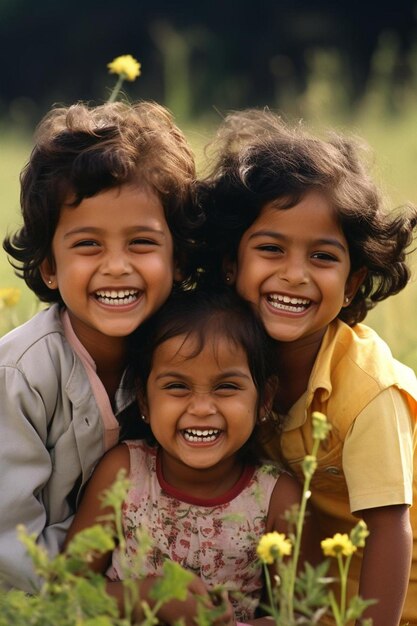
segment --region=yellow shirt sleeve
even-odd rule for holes
[[[412,504],[413,478],[413,421],[406,401],[398,389],[391,387],[382,392],[358,415],[347,434],[343,449],[343,467],[349,493],[350,511],[354,512],[376,507],[400,504]]]

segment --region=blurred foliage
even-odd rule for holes
[[[416,82],[416,65],[412,50],[417,38],[416,0],[380,0],[377,5],[361,0],[341,0],[336,3],[329,0],[262,0],[254,12],[252,0],[241,0],[238,5],[230,0],[212,0],[206,3],[193,3],[189,0],[121,0],[116,4],[109,0],[44,0],[35,4],[30,0],[0,0],[0,51],[4,60],[0,90],[0,115],[21,125],[27,119],[31,125],[55,102],[69,103],[79,99],[106,99],[108,82],[102,60],[129,52],[143,63],[143,78],[129,93],[132,98],[154,99],[167,105],[181,121],[205,115],[215,108],[222,110],[246,106],[267,105],[304,115],[305,93],[310,94],[309,78],[322,54],[326,55],[327,73],[336,79],[332,82],[334,104],[347,112],[357,107],[377,70],[375,63],[390,67],[392,81],[399,86]],[[386,62],[378,53],[383,38],[394,41],[395,57]]]

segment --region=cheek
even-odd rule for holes
[[[259,281],[257,281],[255,275],[250,270],[246,271],[244,267],[241,267],[236,276],[235,288],[238,294],[245,299],[254,303],[256,303],[259,290]]]
[[[174,269],[175,268],[173,254],[169,250],[165,250],[160,254],[149,260],[147,267],[149,272],[157,274],[167,279],[173,279]]]

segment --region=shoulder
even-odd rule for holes
[[[283,471],[280,475],[276,483],[272,496],[273,499],[279,499],[284,502],[290,503],[290,506],[295,503],[300,502],[302,492],[302,488],[299,482],[293,475],[286,471]]]
[[[116,480],[121,471],[128,478],[130,471],[130,456],[128,446],[123,443],[116,446],[105,453],[95,468],[87,487],[87,492],[93,490],[97,493],[109,488]]]
[[[332,356],[332,361],[335,368],[339,366],[343,368],[358,369],[375,377],[389,375],[394,372],[396,362],[388,345],[373,329],[366,325],[359,323],[351,327],[339,320],[338,320],[329,327],[329,339],[327,350]]]
[[[104,476],[109,475],[115,477],[115,473],[119,470],[123,470],[127,476],[131,475],[134,468],[140,463],[147,463],[148,459],[156,456],[156,448],[150,448],[144,440],[126,440],[112,448],[104,454],[95,471],[99,471]]]
[[[81,393],[88,394],[86,377],[83,372],[74,371],[75,356],[71,347],[65,338],[63,329],[61,325],[58,304],[40,312],[29,321],[9,333],[0,340],[0,385],[8,388],[13,387],[14,393],[34,395],[34,398],[43,398],[48,407],[48,411],[52,410],[57,397],[57,393],[66,394],[65,388],[73,373],[76,374],[77,386],[77,398]]]
[[[351,402],[352,398],[349,394],[351,389],[354,396],[359,388],[365,396],[364,403],[368,401],[384,389],[394,386],[402,388],[414,398],[417,393],[417,380],[413,371],[399,362],[394,358],[388,345],[374,330],[364,324],[360,324],[350,327],[339,319],[330,324],[323,341],[312,375],[311,382],[313,387],[321,386],[332,390],[332,396],[341,391],[345,396],[347,402]]]
[[[63,345],[64,333],[60,318],[58,305],[54,305],[49,308],[41,311],[25,323],[6,334],[0,341],[0,365],[9,364],[13,364],[17,365],[28,360],[38,353],[46,357],[50,351],[50,347],[51,343],[55,345]],[[39,361],[36,366],[39,367]]]
[[[104,454],[97,467],[97,468],[104,473],[113,471],[115,469],[121,469],[127,471],[129,474],[130,466],[130,452],[128,442],[124,442],[117,445]]]
[[[287,522],[283,519],[283,515],[297,505],[301,505],[302,487],[295,477],[287,472],[282,472],[278,479],[271,495],[267,524],[269,530],[278,530],[281,532],[287,532]]]

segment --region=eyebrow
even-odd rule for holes
[[[287,241],[290,239],[277,231],[261,230],[253,233],[249,236],[249,240],[259,237],[270,237],[274,239]],[[342,251],[342,252],[347,253],[346,247],[338,240],[334,238],[321,238],[312,242],[316,245],[330,245],[336,247]]]
[[[223,372],[218,376],[214,380],[220,380],[224,378],[231,377],[236,377],[251,380],[252,377],[238,370],[227,370]],[[190,377],[178,371],[173,370],[171,371],[163,372],[154,378],[156,381],[160,380],[164,378],[174,377],[180,377],[186,380],[190,380]]]
[[[86,226],[84,227],[74,228],[69,231],[64,235],[64,239],[76,235],[86,233],[96,234],[98,235],[102,233],[103,229],[97,227],[91,226]],[[146,226],[134,226],[127,229],[126,232],[127,234],[132,233],[149,233],[159,235],[165,237],[164,231],[159,229]]]

